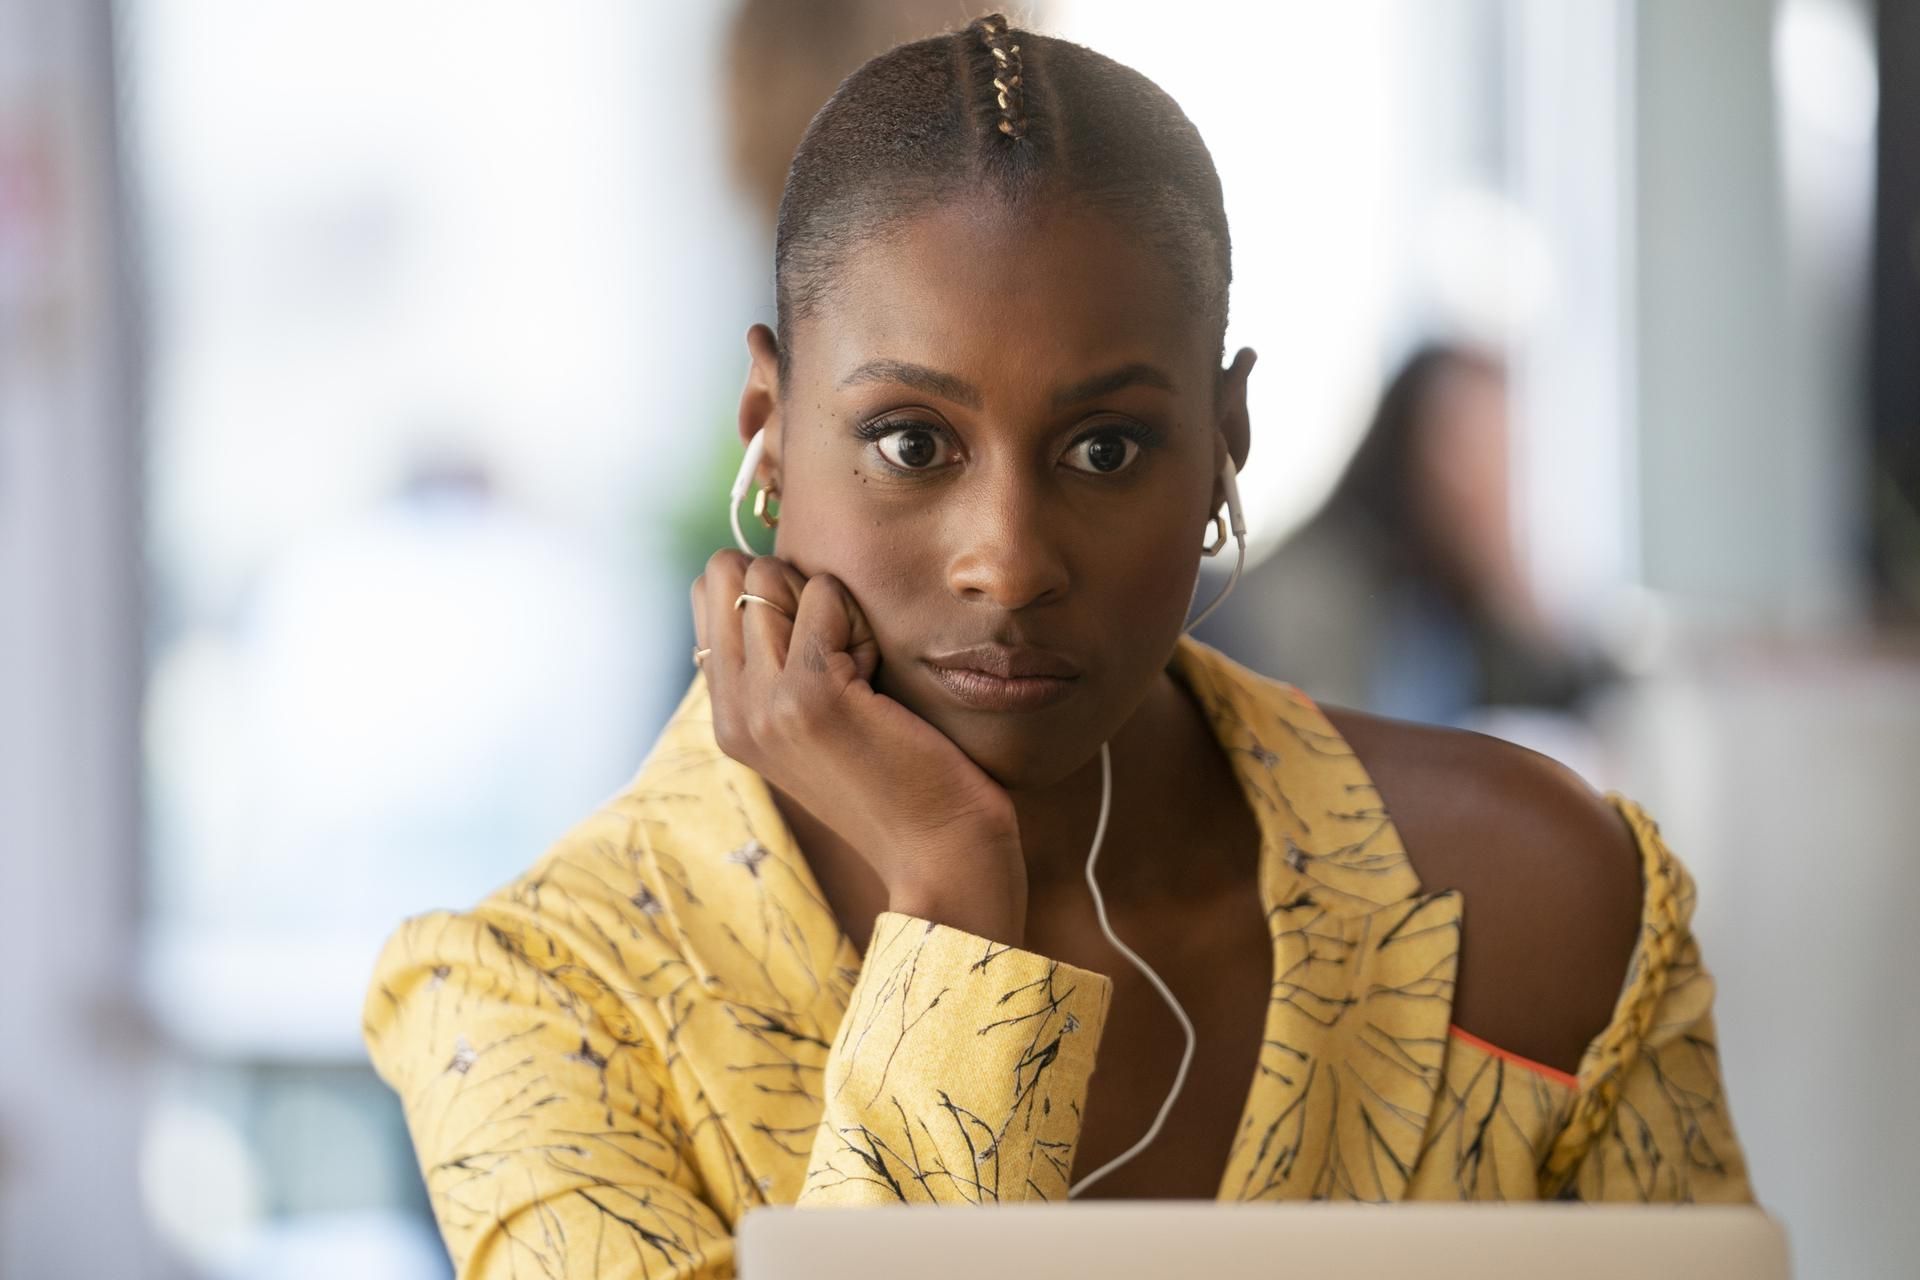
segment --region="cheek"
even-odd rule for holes
[[[930,563],[915,563],[898,539],[890,538],[885,530],[868,525],[842,548],[830,566],[867,614],[885,657],[894,653],[896,638],[926,609],[918,601],[935,584]]]
[[[809,578],[829,572],[843,583],[874,629],[884,659],[894,655],[909,636],[915,618],[925,611],[919,599],[940,582],[925,539],[905,537],[859,498],[860,478],[849,474],[825,478],[824,483],[795,478],[796,497],[783,503],[774,552]]]
[[[1097,544],[1082,552],[1082,592],[1109,635],[1133,635],[1155,644],[1170,642],[1185,618],[1203,559],[1199,542],[1186,537],[1186,524],[1170,529],[1164,523],[1144,519],[1108,529]]]

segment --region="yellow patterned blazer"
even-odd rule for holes
[[[912,916],[882,913],[863,956],[841,930],[762,779],[715,746],[705,679],[697,676],[633,781],[549,849],[529,871],[468,911],[427,913],[402,923],[380,955],[363,1014],[371,1060],[402,1102],[438,1224],[461,1276],[719,1277],[733,1273],[733,1224],[757,1204],[980,1203],[1064,1198],[1112,987],[1107,976]],[[1625,796],[1607,794],[1639,839],[1645,888],[1641,934],[1613,1016],[1571,1077],[1474,1039],[1450,1023],[1464,907],[1459,892],[1425,893],[1359,760],[1310,698],[1183,637],[1169,669],[1197,696],[1261,825],[1260,889],[1273,937],[1273,980],[1262,1053],[1218,1192],[1218,1199],[1749,1201],[1751,1195],[1718,1070],[1710,980],[1689,929],[1693,885],[1650,819]]]

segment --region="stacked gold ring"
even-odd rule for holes
[[[762,596],[751,593],[741,592],[733,603],[736,609],[743,609],[748,601],[760,603],[776,610],[791,621],[795,616],[775,602]],[[696,647],[692,650],[692,660],[696,666],[701,666],[705,657],[712,651],[711,647]]]
[[[757,602],[772,608],[786,617],[791,621],[795,616],[775,602],[765,597],[747,592],[741,592],[736,598],[733,605],[737,609],[743,609],[748,601]]]

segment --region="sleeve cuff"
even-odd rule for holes
[[[1113,984],[1105,975],[912,915],[883,911],[878,919],[827,1067],[825,1112],[810,1168],[807,1200],[814,1203],[933,1202],[1063,1198]]]

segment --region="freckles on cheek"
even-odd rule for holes
[[[805,550],[806,562],[798,566],[808,575],[832,574],[844,584],[859,604],[870,609],[896,594],[898,580],[908,576],[911,566],[902,564],[905,549],[916,542],[903,527],[897,500],[893,502],[884,477],[862,460],[812,456],[806,474],[792,477],[796,494],[804,492],[808,499],[803,511],[797,495],[789,509],[802,514],[787,531],[795,551]]]

